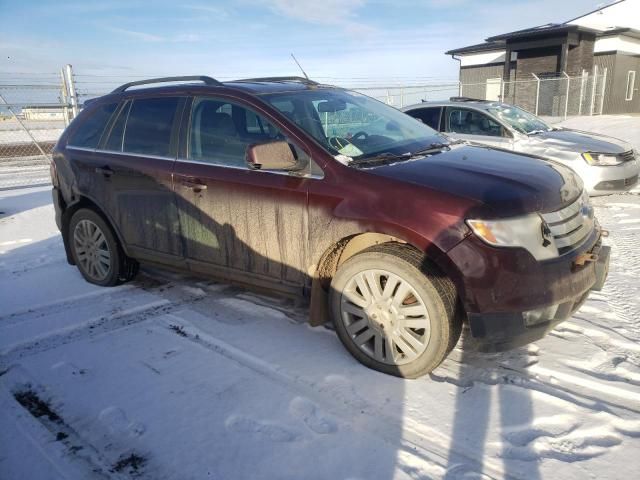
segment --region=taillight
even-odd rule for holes
[[[50,174],[52,183],[54,187],[58,187],[59,185],[58,179],[56,166],[54,161],[50,161]]]

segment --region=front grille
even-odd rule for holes
[[[603,181],[595,185],[594,190],[600,190],[604,191],[613,190],[618,190],[625,189],[636,184],[638,182],[639,176],[635,174],[634,176],[623,179]]]
[[[553,212],[540,214],[548,226],[551,234],[560,253],[562,254],[571,250],[585,239],[593,229],[594,225],[594,221],[591,207],[586,203],[585,199],[581,194],[576,201],[564,208]]]
[[[634,160],[635,157],[634,152],[633,150],[630,150],[618,155],[620,156],[623,162],[630,161]]]

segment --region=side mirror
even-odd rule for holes
[[[294,153],[293,148],[287,141],[275,141],[273,142],[263,143],[250,145],[246,151],[246,161],[249,168],[253,169],[295,171],[303,168]]]

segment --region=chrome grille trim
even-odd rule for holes
[[[563,253],[571,249],[586,238],[593,229],[594,225],[594,218],[584,215],[582,209],[585,204],[584,195],[580,195],[573,203],[562,209],[552,212],[546,213],[542,213],[541,216],[548,226],[557,248]]]
[[[630,150],[619,154],[619,157],[624,161],[630,161],[634,160],[635,157],[634,152],[633,150]]]

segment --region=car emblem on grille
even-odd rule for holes
[[[583,204],[580,210],[581,213],[583,217],[591,219],[595,218],[594,217],[594,209],[591,205]]]

